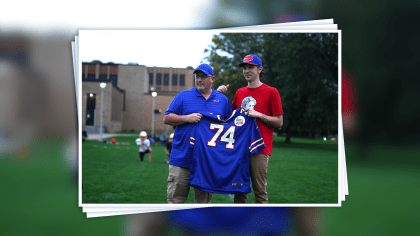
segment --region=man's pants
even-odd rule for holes
[[[190,187],[188,184],[190,169],[186,168],[169,165],[169,174],[167,182],[168,182],[167,197],[168,203],[171,204],[183,203],[187,200]],[[213,193],[204,192],[194,188],[195,196],[195,203],[210,203],[213,196]]]
[[[267,182],[267,174],[269,155],[267,154],[257,154],[255,155],[250,155],[250,174],[252,185],[253,190],[255,195],[255,199],[256,203],[261,203],[268,204],[268,198],[266,190]],[[234,203],[247,203],[247,194],[236,194],[234,198]]]

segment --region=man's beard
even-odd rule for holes
[[[196,85],[196,89],[201,93],[205,91],[205,86],[204,85],[200,85],[200,87],[199,89],[199,85]]]

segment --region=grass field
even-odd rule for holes
[[[87,141],[82,143],[82,203],[86,204],[101,203],[123,203],[127,204],[146,203],[161,204],[167,202],[166,194],[168,171],[168,165],[163,162],[167,157],[164,151],[164,146],[157,144],[153,144],[153,162],[147,162],[147,154],[144,162],[139,161],[138,149],[134,141],[137,137],[116,137],[117,142],[128,143],[130,145],[117,145],[101,143],[97,141]],[[321,203],[325,204],[338,202],[338,142],[331,141],[298,139],[292,139],[293,144],[284,144],[284,137],[275,137],[273,151],[269,161],[267,193],[269,197],[269,202],[274,204],[291,203]],[[225,203],[230,204],[234,201],[229,195],[215,194],[211,203]],[[194,203],[194,192],[192,187],[186,203]],[[255,203],[254,193],[250,193],[247,198],[249,203]]]
[[[0,235],[127,235],[127,224],[131,219],[129,215],[92,218],[87,219],[86,215],[78,205],[78,189],[75,180],[66,163],[66,145],[61,140],[65,140],[60,137],[53,141],[49,140],[37,141],[24,152],[13,158],[2,156],[2,161],[0,167],[0,187],[4,193],[0,195],[3,203],[1,216]],[[346,151],[349,188],[350,193],[340,207],[321,207],[321,214],[314,221],[320,229],[322,235],[417,235],[418,229],[417,225],[420,208],[418,201],[420,178],[420,173],[416,159],[418,155],[417,149],[400,148],[379,146],[368,149],[360,149],[346,142]],[[294,144],[286,145],[281,138],[276,142],[276,147],[282,150],[277,157],[273,156],[270,162],[269,180],[273,177],[273,160],[280,159],[284,167],[289,162],[286,153],[295,149],[307,149],[311,147],[316,150],[318,145],[325,145],[325,150],[334,150],[335,143],[322,141],[293,139]],[[367,152],[366,157],[389,159],[393,158],[410,159],[405,164],[383,163],[377,161],[369,163],[350,161],[362,152]],[[267,214],[264,208],[259,208],[263,216],[258,225],[266,223],[279,216]],[[245,221],[249,224],[255,224],[244,215],[238,215],[235,219]],[[270,200],[274,199],[272,185],[269,181],[269,193]],[[138,155],[130,152],[130,163],[134,163]],[[98,144],[96,142],[86,142],[84,148]],[[288,172],[280,165],[279,171]],[[114,191],[111,186],[107,187],[109,192]],[[150,218],[150,213],[140,214]],[[162,213],[162,218],[169,216],[169,214]],[[162,160],[162,170],[166,168]],[[143,164],[159,164],[155,162]],[[123,139],[117,137],[117,142]],[[191,227],[198,227],[190,223]],[[166,192],[160,194],[166,196]]]

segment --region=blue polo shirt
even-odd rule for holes
[[[165,113],[165,115],[172,113],[179,115],[188,115],[194,113],[205,113],[210,112],[216,114],[221,114],[223,119],[228,118],[232,112],[232,107],[227,97],[212,88],[212,93],[207,100],[203,96],[195,87],[188,90],[185,90],[177,94],[177,95],[171,103]],[[173,141],[170,160],[169,164],[180,167],[191,168],[193,151],[189,146],[190,140],[190,135],[194,124],[190,123],[186,123],[182,125],[176,126]]]

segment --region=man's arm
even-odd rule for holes
[[[251,108],[249,108],[245,110],[246,114],[250,117],[253,117],[258,118],[263,122],[268,125],[275,128],[279,128],[282,127],[283,123],[283,115],[273,116],[268,116],[257,111]]]
[[[217,88],[217,91],[223,94],[225,94],[227,91],[229,87],[229,83],[228,85],[224,86],[226,85],[222,85]]]
[[[196,123],[201,120],[202,114],[198,113],[194,113],[187,115],[179,115],[172,113],[168,113],[170,114],[165,115],[163,119],[164,124],[175,126],[181,125],[187,123]]]

